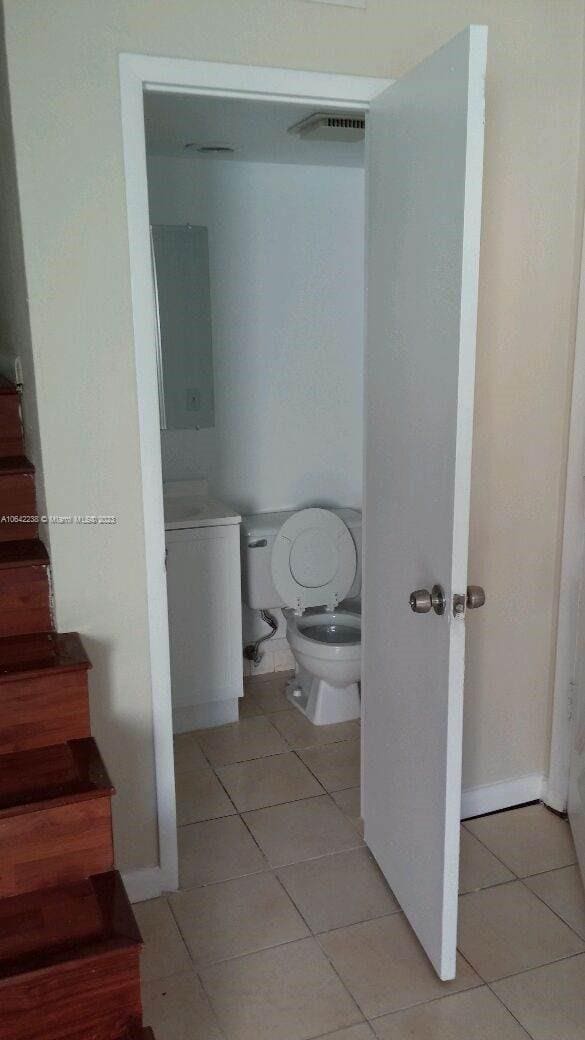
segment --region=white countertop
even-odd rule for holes
[[[176,530],[214,526],[235,525],[241,523],[241,516],[231,507],[209,495],[206,480],[197,481],[172,481],[163,484],[165,530]]]

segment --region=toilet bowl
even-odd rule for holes
[[[352,609],[361,590],[361,514],[353,509],[329,510],[314,507],[292,512],[267,514],[244,518],[243,533],[245,547],[244,589],[248,605],[255,609],[281,607],[286,621],[286,637],[295,661],[295,675],[288,684],[287,695],[290,702],[316,725],[346,721],[360,717],[361,616],[358,609]]]
[[[357,612],[339,609],[334,611],[320,610],[308,611],[300,615],[291,610],[284,609],[287,628],[286,637],[296,662],[296,673],[287,685],[286,693],[287,699],[316,725],[337,723],[360,718],[359,682],[361,670],[361,615]]]

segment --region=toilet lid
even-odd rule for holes
[[[346,596],[354,581],[356,570],[356,551],[354,542],[349,530],[339,516],[327,510],[319,508],[308,508],[295,513],[282,524],[273,544],[271,560],[272,577],[279,595],[286,604],[299,611],[318,606],[334,606]]]

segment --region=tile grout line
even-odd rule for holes
[[[555,958],[551,961],[546,961],[528,968],[524,968],[518,971],[490,980],[483,980],[490,988],[494,985],[522,975],[528,974],[531,972],[550,967],[556,964],[567,962],[580,957],[585,957],[585,949],[574,953]]]
[[[499,1002],[517,1023],[530,1039],[530,1040],[534,1040],[533,1036],[526,1028],[513,1011],[508,1007],[500,996],[495,992],[490,983],[485,983],[488,989],[496,998]]]
[[[523,887],[538,899],[550,912],[576,936],[583,945],[583,951],[585,954],[585,938],[581,935],[542,897],[538,893],[533,891],[526,883],[526,879],[518,878]],[[550,872],[542,872],[536,875],[528,875],[527,878],[540,876]],[[552,868],[555,869],[566,869],[564,868]]]
[[[512,873],[514,879],[520,880],[518,876],[514,870],[497,855],[492,850],[485,842],[466,826],[467,820],[462,820],[461,824],[470,835],[478,841],[481,846],[485,849],[504,867]],[[488,815],[497,815],[497,813],[492,814],[485,814]],[[467,819],[475,819],[473,816]],[[485,817],[477,817],[481,819]],[[515,811],[512,809],[508,811]]]

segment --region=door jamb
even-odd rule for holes
[[[571,715],[576,669],[578,610],[582,591],[583,560],[585,547],[585,242],[582,238],[575,347],[562,540],[562,554],[558,614],[549,772],[543,797],[544,802],[561,813],[567,810],[571,745]]]
[[[139,898],[148,898],[178,887],[178,865],[168,618],[165,564],[165,543],[155,331],[154,294],[150,256],[148,195],[143,97],[144,90],[314,104],[321,107],[367,109],[372,99],[392,84],[393,80],[265,67],[259,67],[122,53],[119,58],[122,128],[125,174],[128,234],[142,486],[152,707],[159,851],[159,866],[152,871],[153,879],[138,885]]]

